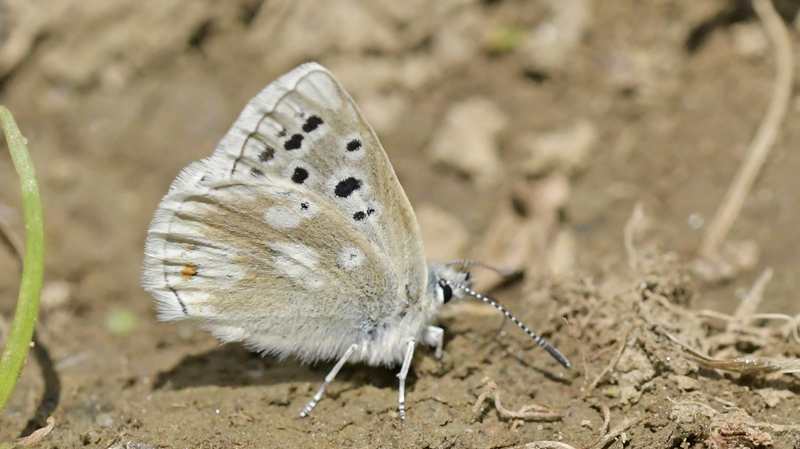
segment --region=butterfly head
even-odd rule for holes
[[[466,287],[471,287],[471,274],[463,268],[459,270],[455,268],[450,264],[445,264],[429,263],[429,280],[434,291],[439,304],[443,304],[448,302],[454,298],[460,299],[466,296],[465,291],[459,288],[454,288],[454,284]]]

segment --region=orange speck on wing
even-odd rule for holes
[[[196,265],[189,263],[181,270],[182,278],[182,280],[187,280],[193,276],[197,273],[197,269]]]

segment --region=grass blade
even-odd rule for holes
[[[44,235],[42,206],[33,164],[27,149],[25,140],[22,136],[11,114],[6,107],[0,106],[0,118],[14,165],[20,180],[26,228],[26,236],[25,255],[18,302],[9,338],[0,361],[0,413],[3,410],[17,382],[29,350],[39,306],[39,301],[42,285],[44,266]]]

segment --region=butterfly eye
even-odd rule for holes
[[[467,272],[465,276],[465,281],[469,281],[471,277],[471,273],[469,272]]]
[[[443,298],[443,303],[446,303],[452,298],[453,294],[452,287],[443,281],[439,281],[439,285],[442,290]]]

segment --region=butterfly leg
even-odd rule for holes
[[[427,344],[435,348],[435,356],[438,360],[442,357],[443,339],[444,330],[442,328],[434,326],[428,326],[424,333],[424,339]]]
[[[316,393],[313,398],[300,414],[301,417],[306,417],[315,407],[321,399],[326,389],[352,354],[358,349],[359,345],[357,344],[352,344],[326,377],[324,383]]]
[[[397,377],[399,378],[399,408],[400,418],[404,420],[405,418],[405,383],[413,355],[416,343],[416,339],[410,339],[407,343],[407,348],[401,370]]]

